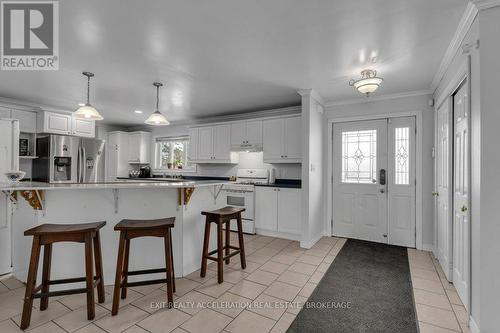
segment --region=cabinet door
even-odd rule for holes
[[[230,133],[231,129],[230,125],[218,125],[213,128],[214,152],[214,160],[230,160]]]
[[[285,126],[284,155],[286,159],[297,159],[301,158],[302,145],[301,138],[301,117],[296,117],[292,118],[285,118]]]
[[[255,187],[256,196],[255,203],[255,228],[262,229],[272,231],[278,231],[278,212],[277,208],[278,206],[277,202],[278,198],[276,188],[264,187]]]
[[[192,161],[198,159],[198,128],[190,128],[189,131],[189,140],[188,159]]]
[[[62,114],[50,112],[44,112],[44,123],[43,130],[45,133],[66,134],[71,134],[72,119],[71,115]]]
[[[151,134],[147,132],[143,132],[140,134],[141,140],[140,139],[139,154],[139,159],[141,163],[150,163],[150,155],[151,149],[150,151],[151,138]]]
[[[36,124],[37,120],[36,116],[36,112],[17,110],[12,110],[11,118],[20,120],[19,121],[19,128],[21,132],[32,133],[36,133]]]
[[[299,235],[301,232],[301,189],[278,188],[277,204],[278,218],[278,231],[280,232],[294,234]]]
[[[213,149],[213,127],[200,127],[198,130],[198,160],[210,160],[214,158]]]
[[[245,122],[239,122],[237,123],[232,123],[231,126],[231,146],[235,146],[238,147],[246,143],[246,126]]]
[[[117,176],[118,162],[118,149],[117,134],[110,134],[108,138],[108,145],[106,149],[107,153],[107,161],[106,159],[107,171],[108,179],[111,180],[115,180]]]
[[[77,136],[86,137],[94,137],[95,135],[95,123],[93,120],[81,119],[74,117],[72,119],[72,134]]]
[[[264,161],[269,160],[279,160],[283,158],[283,150],[284,124],[284,119],[274,119],[272,120],[267,120],[263,121],[263,157]]]
[[[128,161],[139,162],[140,160],[140,156],[141,138],[141,134],[139,133],[135,133],[133,134],[129,134],[128,157]]]
[[[258,145],[262,145],[263,139],[263,122],[261,121],[248,121],[250,122],[246,122],[246,140],[251,144]]]

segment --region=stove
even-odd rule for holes
[[[242,208],[246,208],[242,215],[243,232],[251,234],[255,234],[255,225],[254,220],[255,212],[254,203],[255,199],[254,194],[254,184],[269,184],[269,171],[266,169],[238,169],[236,183],[226,184],[222,187],[218,200],[220,200],[218,203],[219,206],[230,206]],[[236,231],[236,221],[231,221],[231,230]]]

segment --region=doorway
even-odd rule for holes
[[[416,182],[415,139],[416,135],[415,116],[333,123],[333,130],[333,235],[415,248],[416,231],[415,226],[415,186]]]

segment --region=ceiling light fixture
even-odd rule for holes
[[[150,125],[163,126],[168,125],[170,124],[166,117],[159,112],[159,88],[164,85],[163,84],[158,82],[153,83],[153,84],[156,88],[156,109],[145,121],[146,124]]]
[[[75,117],[83,119],[94,120],[103,120],[103,118],[99,113],[90,103],[90,78],[94,76],[94,74],[89,72],[83,72],[82,74],[87,77],[87,100],[86,104],[79,103],[80,107],[73,113]]]
[[[376,90],[377,90],[384,78],[377,77],[377,73],[375,70],[368,69],[361,71],[361,79],[353,79],[349,81],[349,85],[352,86],[359,91],[359,92],[368,96]]]

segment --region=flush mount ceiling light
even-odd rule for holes
[[[349,85],[352,86],[359,91],[359,92],[368,96],[376,90],[377,90],[381,83],[382,83],[383,79],[377,76],[377,72],[375,70],[367,69],[362,71],[361,72],[361,78],[356,80],[354,79],[350,80]]]
[[[158,82],[153,83],[153,84],[156,88],[156,109],[145,121],[146,124],[150,125],[163,126],[168,125],[170,124],[166,117],[159,112],[159,88],[164,85],[163,84]]]
[[[87,77],[87,100],[86,104],[80,103],[79,104],[80,107],[74,112],[74,116],[78,118],[92,120],[103,120],[103,118],[99,113],[90,103],[90,78],[94,76],[94,74],[89,72],[83,72],[82,74]]]

